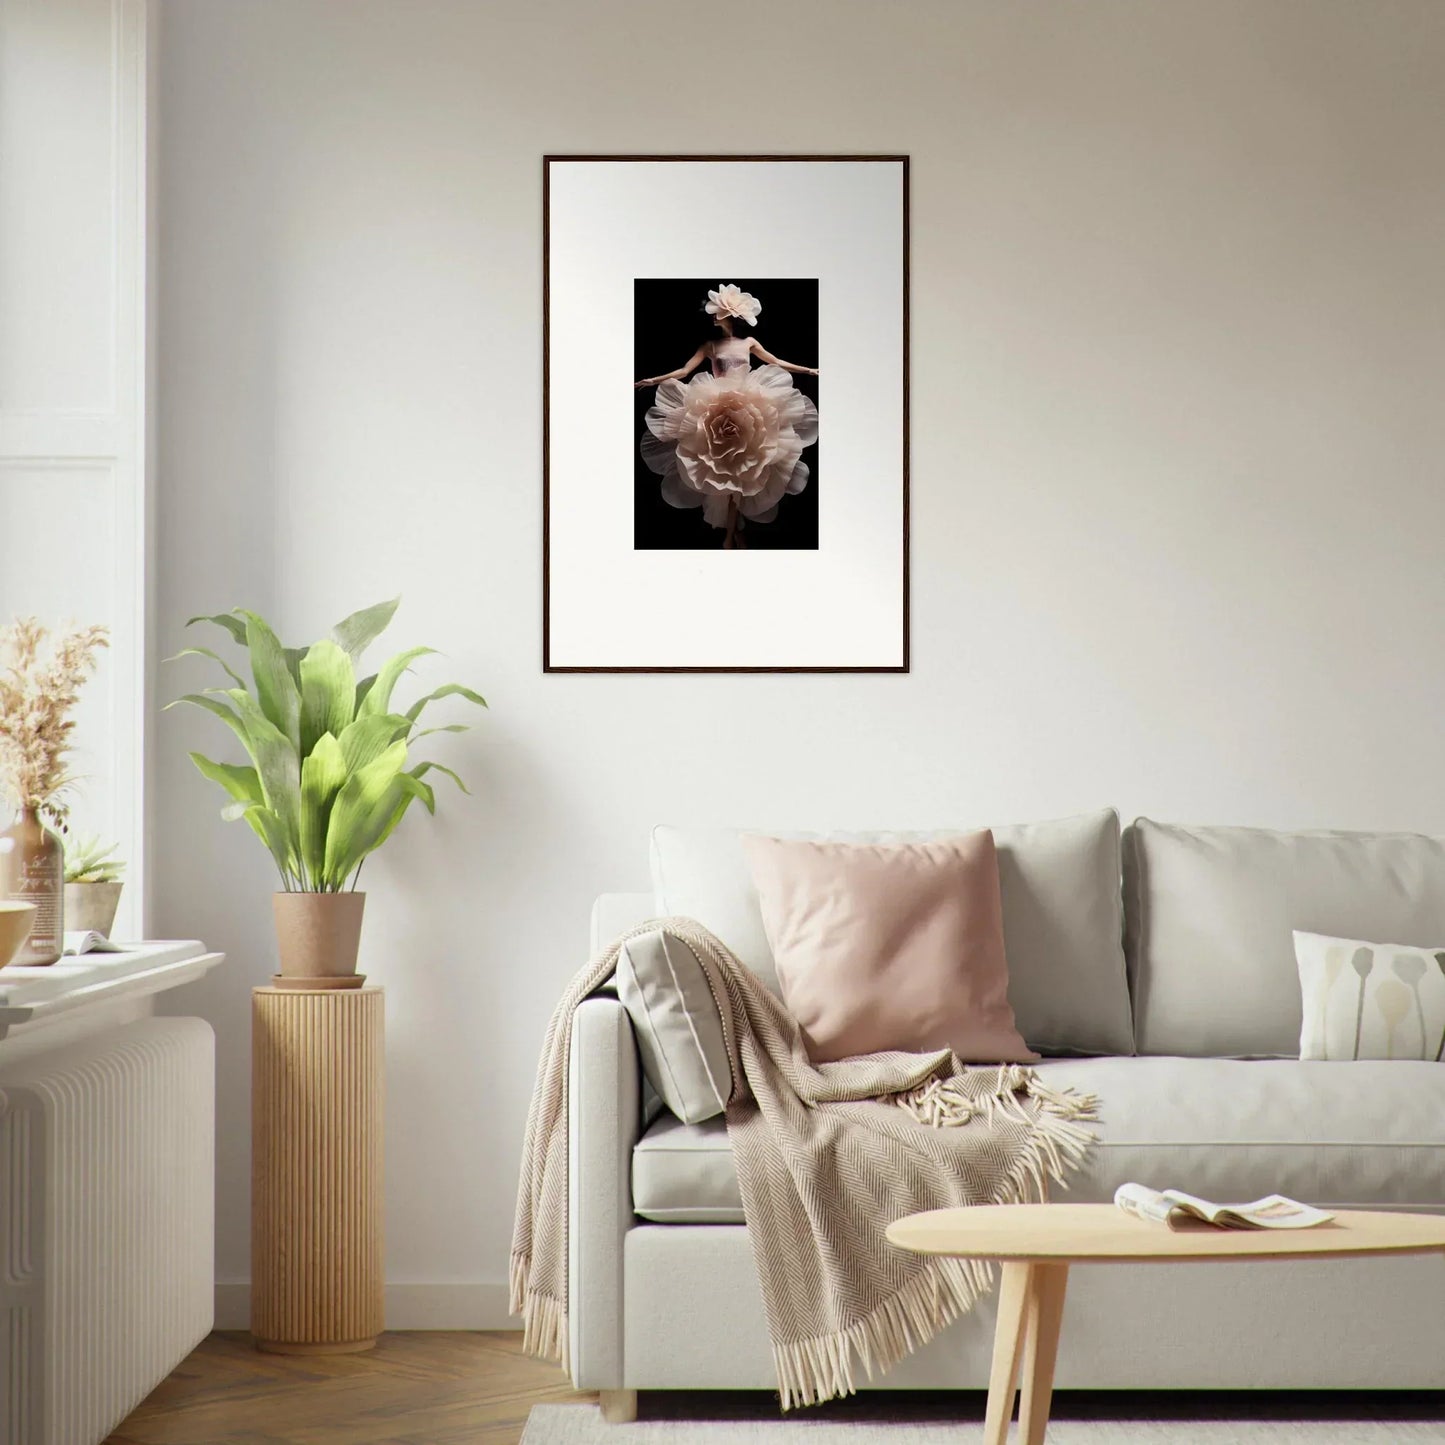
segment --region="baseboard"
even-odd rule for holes
[[[502,1330],[520,1328],[520,1322],[508,1315],[508,1285],[498,1282],[446,1283],[388,1282],[385,1291],[385,1326],[391,1330]],[[249,1325],[250,1284],[246,1281],[223,1281],[215,1285],[215,1329],[244,1331]]]

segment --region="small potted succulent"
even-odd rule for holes
[[[65,849],[64,892],[65,917],[70,930],[92,931],[108,938],[113,927],[123,888],[124,862],[114,857],[119,845],[104,845],[96,836],[87,836],[67,844]]]
[[[467,791],[456,773],[431,759],[413,763],[412,748],[428,735],[467,731],[465,723],[420,728],[421,715],[432,702],[453,697],[485,708],[484,698],[458,683],[441,685],[401,710],[394,691],[413,663],[436,649],[415,646],[392,657],[374,673],[358,678],[356,662],[392,619],[400,598],[353,613],[308,648],[286,648],[263,618],[245,609],[190,620],[220,628],[244,651],[251,682],[209,647],[188,648],[176,656],[202,656],[222,667],[231,684],[176,699],[215,715],[242,744],[248,763],[217,762],[195,751],[189,755],[199,772],[225,790],[231,801],[221,814],[226,820],[245,820],[271,855],[282,883],[273,901],[282,975],[286,978],[335,979],[355,976],[365,895],[355,889],[363,861],[388,840],[416,799],[432,814],[437,803],[427,773],[442,772]]]

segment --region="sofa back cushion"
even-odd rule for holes
[[[997,850],[1009,982],[1008,993],[1019,1031],[1031,1048],[1043,1053],[1132,1053],[1133,1041],[1123,952],[1118,818],[1112,809],[1065,820],[992,828]],[[656,912],[697,919],[737,955],[775,992],[780,992],[757,892],[743,852],[740,830],[662,827],[652,831],[652,861]],[[963,828],[925,832],[829,833],[827,841],[884,844],[929,841],[971,830]],[[772,831],[775,837],[816,838],[823,835]]]
[[[1231,1057],[1298,1056],[1302,1018],[1301,995],[1293,943],[1294,930],[1348,938],[1385,939],[1417,947],[1439,946],[1445,938],[1445,840],[1416,835],[1327,832],[1288,833],[1238,827],[1178,827],[1140,818],[1125,833],[1124,859],[1128,957],[1138,1050],[1141,1054]]]

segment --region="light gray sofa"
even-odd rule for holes
[[[1050,1056],[1040,1066],[1050,1083],[1100,1095],[1099,1145],[1061,1199],[1104,1202],[1128,1179],[1243,1200],[1277,1190],[1323,1206],[1445,1211],[1445,1064],[1410,1062],[1301,1062],[1297,1057],[1301,1009],[1291,929],[1437,948],[1445,944],[1445,841],[1415,836],[1172,828],[1140,820],[1121,837],[1113,813],[1020,829],[997,829],[1013,1002],[1025,1038]],[[605,992],[585,1001],[576,1015],[570,1068],[570,1337],[573,1383],[601,1391],[775,1388],[758,1287],[723,1120],[687,1127],[661,1110],[645,1085],[627,1012]],[[1445,1258],[1077,1268],[1071,1280],[1056,1377],[1059,1388],[1445,1388]],[[648,917],[674,911],[699,918],[767,979],[771,962],[735,833],[660,829],[654,836],[654,894],[604,895],[593,910],[594,947]],[[986,1388],[994,1322],[992,1298],[872,1386],[892,1388]]]

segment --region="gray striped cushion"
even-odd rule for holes
[[[618,995],[633,1023],[644,1073],[672,1113],[686,1124],[698,1123],[722,1113],[732,1088],[729,1056],[718,1008],[703,968],[688,943],[660,928],[627,938],[618,957],[615,975]]]

